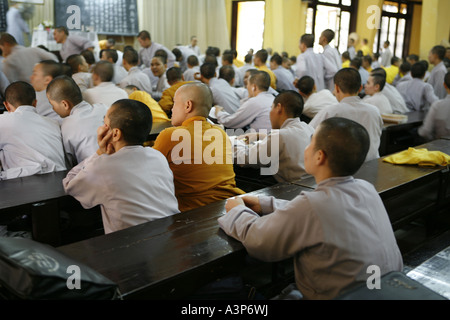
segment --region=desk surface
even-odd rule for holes
[[[425,119],[426,115],[426,113],[422,111],[413,111],[415,112],[411,112],[404,114],[409,117],[408,118],[407,122],[402,124],[385,123],[384,128],[384,129],[391,130],[404,130],[405,128],[419,126],[422,124]]]
[[[170,122],[155,123],[153,124],[151,132],[149,136],[150,141],[152,141],[156,140],[156,139],[161,132],[168,128],[172,127],[172,123],[169,121]]]
[[[217,219],[224,214],[226,201],[222,201],[191,211],[131,228],[115,233],[59,248],[62,253],[94,269],[119,285],[121,293],[126,297],[144,294],[162,297],[169,296],[182,296],[183,288],[190,288],[199,286],[199,282],[212,276],[211,270],[215,268],[236,268],[239,264],[231,262],[244,258],[246,252],[241,243],[227,236],[219,227]],[[291,200],[307,189],[286,184],[282,184],[252,193],[252,195],[266,195],[284,199]],[[181,276],[186,281],[194,282],[187,286],[177,281]],[[154,288],[168,285],[169,291]]]
[[[443,171],[443,167],[434,167],[434,168],[400,165],[394,165],[389,163],[383,162],[383,158],[379,158],[365,163],[355,176],[355,178],[365,180],[373,184],[380,195],[410,182],[438,172]],[[426,148],[430,151],[441,151],[445,153],[450,153],[450,141],[441,139],[418,147],[416,148]],[[294,184],[312,189],[316,189],[317,185],[313,177],[307,177],[297,181]]]
[[[66,194],[63,188],[62,180],[67,176],[67,171],[60,172],[42,175],[38,175],[10,180],[0,181],[0,210],[48,201],[66,196]]]

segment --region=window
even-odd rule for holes
[[[412,16],[414,3],[408,2],[405,0],[392,0],[388,1],[384,1],[382,14],[381,25],[374,42],[374,52],[380,53],[385,42],[388,41],[391,43],[391,50],[395,56],[402,58],[409,54],[409,45],[411,33]]]
[[[356,0],[312,0],[308,7],[306,26],[306,33],[314,34],[316,42],[315,51],[320,52],[324,49],[318,45],[319,37],[323,30],[328,29],[334,30],[336,34],[335,38],[330,45],[337,48],[341,54],[346,51],[348,47],[348,42],[350,33],[356,31],[356,13],[358,1]]]
[[[238,58],[243,61],[245,56],[251,48],[256,52],[262,48],[264,39],[265,7],[265,1],[237,1],[233,3],[233,21],[232,40],[232,47],[235,48],[238,53]]]

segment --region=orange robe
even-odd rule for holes
[[[170,128],[161,132],[154,145],[154,149],[159,150],[167,159],[174,175],[175,193],[178,200],[180,211],[185,212],[215,202],[228,199],[246,193],[236,186],[231,144],[227,135],[222,129],[209,123],[204,117],[194,117],[187,120],[179,127]],[[182,144],[187,148],[181,148]]]

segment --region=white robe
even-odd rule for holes
[[[149,77],[144,73],[137,67],[133,67],[128,71],[128,75],[120,82],[119,87],[123,89],[130,85],[133,85],[137,87],[142,91],[144,91],[150,94],[152,94],[152,85]]]
[[[21,106],[14,112],[0,115],[0,159],[2,167],[0,180],[6,180],[30,176],[37,174],[43,174],[62,171],[66,170],[63,146],[60,128],[57,122],[38,115],[35,108],[31,106]]]
[[[371,96],[368,95],[364,97],[363,101],[369,104],[371,104],[377,107],[382,115],[385,114],[392,114],[393,112],[392,106],[391,106],[390,102],[384,94],[380,92],[378,92]]]
[[[296,70],[296,76],[299,80],[304,76],[309,76],[314,79],[317,90],[320,91],[326,88],[325,83],[325,69],[323,56],[319,54],[314,53],[313,49],[309,48],[303,53],[299,55],[297,59]]]
[[[126,91],[118,87],[112,82],[104,82],[96,86],[85,91],[83,95],[85,101],[92,105],[97,104],[104,104],[108,108],[117,101],[124,99],[128,99],[128,95]]]
[[[68,169],[80,163],[93,154],[98,150],[97,129],[103,125],[107,109],[106,105],[98,104],[93,106],[84,101],[72,109],[70,116],[64,119],[61,128],[65,151],[68,163],[67,162]]]
[[[370,138],[370,148],[366,160],[367,161],[379,158],[379,147],[380,147],[382,131],[384,124],[380,111],[373,105],[365,103],[357,96],[344,98],[340,103],[331,106],[323,110],[316,115],[310,124],[315,130],[324,120],[335,117],[340,117],[352,120],[362,125],[368,131]]]
[[[84,208],[92,208],[99,205],[101,206],[104,227],[106,234],[179,213],[172,173],[166,159],[160,152],[153,149],[135,146],[137,147],[125,147],[114,154],[98,156],[96,153],[71,171],[63,182],[66,192],[78,200]]]

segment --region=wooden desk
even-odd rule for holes
[[[381,156],[386,156],[408,148],[415,145],[416,139],[417,138],[414,134],[413,130],[419,128],[422,124],[426,116],[426,113],[421,111],[406,113],[408,117],[408,121],[403,124],[385,124],[383,129],[379,151]]]
[[[164,122],[162,123],[157,123],[153,124],[151,132],[148,139],[150,139],[147,141],[155,141],[161,132],[168,128],[172,127],[172,123],[170,122]]]
[[[384,203],[392,223],[394,229],[397,229],[419,216],[432,213],[445,203],[450,196],[450,188],[444,189],[448,184],[448,172],[447,168],[440,167],[430,168],[424,168],[416,166],[405,166],[395,165],[383,162],[383,158],[366,162],[355,176],[355,178],[365,180],[374,185]],[[439,140],[417,147],[418,148],[426,148],[430,151],[441,151],[446,153],[450,152],[450,141],[443,140]],[[295,184],[306,188],[315,189],[317,185],[314,178],[310,177],[295,182]]]
[[[131,228],[122,231],[59,248],[62,253],[89,266],[118,284],[119,288],[125,299],[175,299],[185,297],[204,285],[218,278],[231,272],[239,272],[245,267],[247,254],[242,244],[227,236],[219,227],[217,219],[225,212],[225,200],[198,209]],[[287,200],[292,200],[306,188],[283,184],[252,193],[257,196],[262,195],[273,196]]]
[[[60,212],[61,202],[67,197],[62,184],[62,180],[66,177],[67,171],[61,172],[3,181],[0,181],[0,217],[2,220],[17,214],[31,214],[34,240],[51,245],[60,245],[61,238],[60,221]]]

